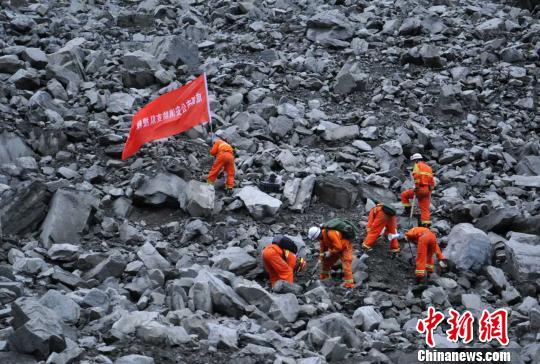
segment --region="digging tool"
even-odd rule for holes
[[[310,272],[310,276],[311,278],[307,281],[306,286],[307,287],[312,284],[315,279],[318,268],[322,260],[318,259],[316,264],[312,271]]]
[[[416,196],[415,196],[412,203],[410,212],[409,221],[409,227],[412,228],[414,224],[413,220],[414,212],[416,204]],[[412,266],[413,253],[411,245],[408,239],[404,239],[407,241],[411,255],[411,260],[409,260],[409,264],[411,264]]]

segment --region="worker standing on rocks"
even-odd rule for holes
[[[367,228],[367,233],[362,245],[362,249],[367,252],[371,250],[374,246],[383,229],[385,229],[385,236],[397,233],[397,223],[396,210],[391,206],[383,204],[378,204],[370,210],[368,218]],[[399,243],[397,239],[392,239],[390,242],[390,250],[393,259],[399,252],[400,248]]]
[[[389,238],[394,238],[399,239],[404,238],[413,243],[417,244],[416,265],[415,271],[416,281],[419,284],[423,283],[430,273],[434,273],[434,255],[436,255],[440,265],[443,269],[447,267],[447,261],[438,244],[436,236],[429,228],[423,227],[414,227],[405,233],[405,235],[400,234],[390,235]]]
[[[289,238],[285,236],[279,235],[273,238],[273,242],[264,248],[262,254],[264,268],[269,275],[270,283],[273,288],[279,280],[283,280],[293,284],[294,274],[304,270],[306,266],[306,261],[304,258],[296,256],[297,252],[297,245]]]
[[[308,230],[308,237],[312,240],[319,240],[320,246],[320,258],[322,265],[322,270],[319,278],[322,280],[329,278],[332,267],[339,260],[341,260],[344,280],[343,286],[346,288],[354,288],[355,286],[352,271],[353,248],[351,243],[348,239],[344,238],[343,233],[337,230],[314,226]]]
[[[425,163],[421,154],[416,153],[411,156],[410,160],[415,163],[412,173],[415,185],[415,188],[406,190],[401,194],[401,200],[404,207],[405,207],[404,216],[409,216],[411,211],[411,200],[416,197],[420,211],[420,226],[429,227],[431,226],[430,214],[431,194],[435,186],[435,181],[432,169],[429,165]]]
[[[234,186],[235,164],[234,150],[233,150],[232,146],[223,140],[218,138],[214,142],[209,154],[215,157],[215,159],[207,178],[207,183],[213,184],[221,171],[224,170],[226,174],[226,190],[227,194],[231,194]]]

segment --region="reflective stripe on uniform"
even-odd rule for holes
[[[431,221],[429,220],[422,220],[421,223],[424,224],[431,224]]]
[[[399,252],[400,250],[400,248],[396,248],[398,249],[390,249],[390,252]]]
[[[354,283],[354,279],[344,279],[344,282],[347,283]]]
[[[403,203],[401,204],[405,207],[411,207],[411,204],[406,203],[408,204]]]
[[[423,275],[425,274],[425,270],[415,270],[416,275]]]

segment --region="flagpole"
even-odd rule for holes
[[[210,107],[209,102],[209,97],[208,86],[206,74],[204,71],[203,76],[204,74],[205,86],[206,94],[208,113],[209,119],[209,123],[211,136],[213,136],[212,120],[211,115]]]

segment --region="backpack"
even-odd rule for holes
[[[334,218],[322,224],[321,227],[327,229],[336,230],[342,233],[344,238],[350,240],[355,240],[359,234],[359,229],[354,223],[349,220],[340,218]]]

